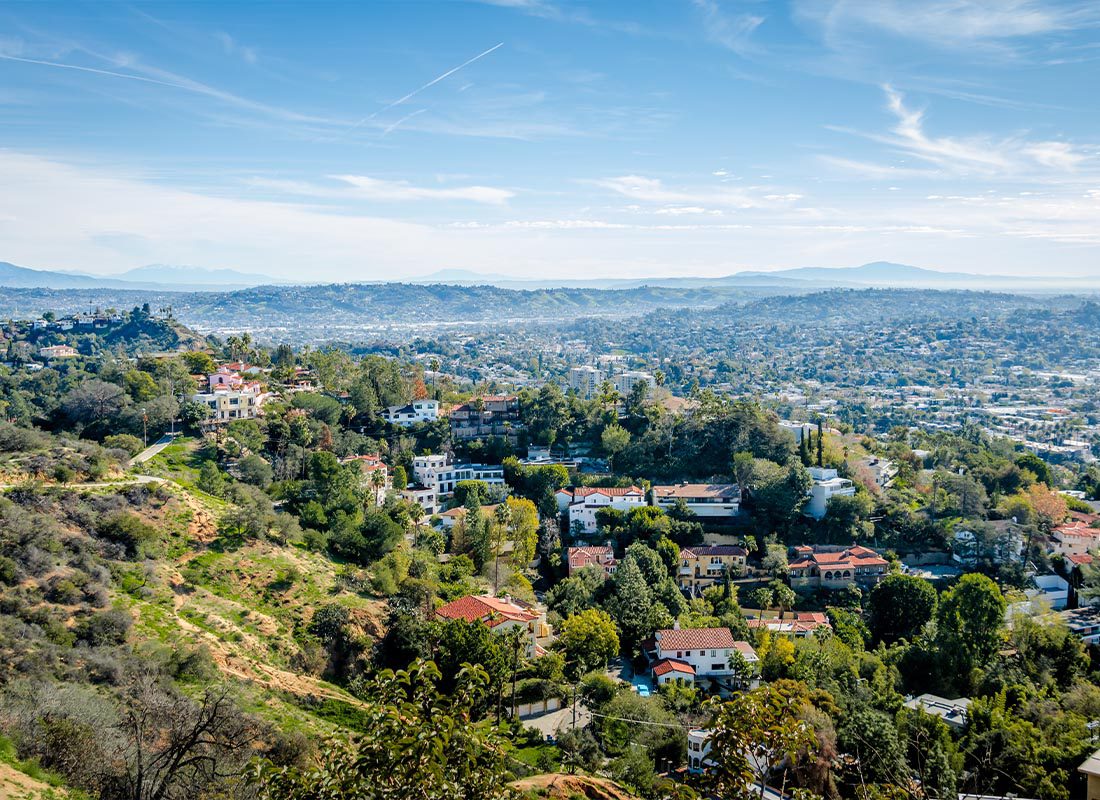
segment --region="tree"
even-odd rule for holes
[[[535,556],[539,533],[539,519],[538,512],[533,502],[527,499],[509,497],[505,502],[509,512],[509,525],[513,547],[511,557],[513,565],[517,568],[524,568],[531,563]]]
[[[760,795],[774,771],[782,765],[791,766],[807,752],[811,752],[818,746],[814,728],[801,717],[810,706],[806,686],[792,681],[781,680],[738,695],[728,702],[710,701],[707,707],[711,714],[710,759],[714,765],[706,776],[707,789],[719,798],[746,798]],[[779,790],[785,790],[785,775]],[[749,784],[757,784],[758,792]]]
[[[739,490],[739,496],[743,498],[747,489],[751,486],[751,482],[755,471],[756,460],[751,452],[737,452],[733,458],[733,474]]]
[[[789,565],[786,546],[776,543],[768,543],[766,546],[766,552],[761,563],[761,567],[773,577],[776,578],[785,577],[788,573],[789,569]]]
[[[750,603],[759,609],[758,619],[762,619],[763,612],[773,605],[774,595],[772,589],[767,587],[760,587],[749,592],[748,597]]]
[[[66,394],[62,401],[62,406],[69,417],[78,422],[93,423],[118,415],[130,401],[126,393],[120,386],[92,378],[83,382]]]
[[[870,597],[870,613],[869,628],[875,640],[891,644],[901,639],[912,640],[935,615],[937,604],[937,595],[934,587],[927,580],[913,576],[896,574],[888,576],[873,588]]]
[[[403,466],[398,465],[394,467],[392,479],[392,484],[395,491],[402,491],[407,487],[408,483],[407,473]]]
[[[652,632],[649,626],[650,609],[652,605],[652,591],[636,561],[632,559],[626,559],[617,569],[612,579],[612,596],[609,601],[609,610],[616,621],[622,634],[622,641],[624,648],[633,648]]]
[[[608,456],[608,461],[609,471],[613,471],[613,460],[616,454],[617,454],[626,448],[630,441],[630,434],[626,429],[616,423],[606,426],[601,434],[601,445],[604,451]]]
[[[208,375],[216,371],[217,365],[213,358],[207,352],[201,351],[189,351],[181,354],[181,358],[190,374],[199,375]]]
[[[1038,518],[1038,524],[1048,533],[1065,519],[1068,511],[1066,502],[1064,497],[1048,488],[1047,484],[1037,483],[1029,487],[1027,491],[1027,497]]]
[[[271,483],[273,476],[272,466],[260,456],[256,454],[251,454],[239,460],[237,466],[242,481],[261,488],[267,488]]]
[[[210,687],[196,700],[190,699],[153,676],[142,675],[133,679],[126,687],[123,707],[114,736],[108,738],[110,748],[104,755],[118,772],[108,780],[100,796],[124,798],[128,800],[164,800],[168,798],[201,796],[218,781],[229,778],[239,770],[241,758],[247,756],[257,732],[237,711],[225,686]]]
[[[601,610],[589,608],[566,618],[558,628],[558,644],[564,653],[569,671],[574,678],[586,673],[606,666],[607,662],[619,652],[619,636],[614,622],[608,614]]]
[[[371,733],[354,738],[350,744],[326,746],[322,762],[305,768],[278,767],[266,762],[254,774],[260,800],[407,800],[412,786],[417,797],[426,800],[503,800],[511,795],[503,737],[488,721],[474,722],[474,708],[485,699],[490,677],[479,667],[465,667],[457,674],[455,691],[448,696],[437,689],[443,675],[433,663],[418,662],[406,672],[383,671],[363,694],[369,699],[361,711],[362,729]]]
[[[960,682],[962,688],[967,689],[971,671],[988,663],[1002,644],[1001,630],[1004,624],[1006,602],[998,586],[985,575],[970,573],[962,576],[958,583],[941,597],[937,617],[939,646],[947,675]]]
[[[474,497],[479,505],[485,505],[489,503],[491,498],[489,485],[483,481],[475,480],[463,480],[457,482],[454,487],[453,498],[456,506],[464,506],[468,505],[468,498]]]
[[[797,601],[797,596],[793,590],[786,584],[777,580],[773,580],[770,585],[774,603],[782,612],[793,608]]]
[[[494,564],[493,575],[493,586],[494,594],[499,588],[499,567],[500,553],[503,543],[510,531],[511,519],[511,509],[506,502],[499,503],[494,512],[493,519],[491,523],[492,556]]]
[[[919,709],[913,710],[903,708],[898,715],[898,730],[910,769],[925,795],[933,800],[957,800],[957,775],[962,766],[961,759],[946,723],[942,720]]]

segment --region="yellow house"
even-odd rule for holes
[[[739,546],[716,545],[687,548],[680,551],[680,564],[677,576],[679,588],[697,596],[704,589],[721,580],[723,575],[728,572],[732,576],[738,576],[744,573],[748,554],[746,549]]]

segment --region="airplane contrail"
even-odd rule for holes
[[[190,91],[194,91],[194,87],[155,79],[142,76],[59,62],[26,58],[3,54],[0,54],[0,59],[25,63],[48,66],[121,78]]]
[[[503,41],[438,76],[432,80],[393,102],[365,117],[351,126],[350,130],[355,130],[370,120],[390,109],[402,104],[416,95],[436,84],[471,64],[490,54],[504,45]]]

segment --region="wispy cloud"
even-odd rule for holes
[[[717,188],[677,189],[668,188],[658,179],[635,175],[626,175],[593,181],[594,184],[634,200],[671,206],[707,207],[712,206],[740,209],[748,209],[788,205],[802,198],[800,194],[782,194],[754,192],[750,189]]]
[[[462,200],[499,206],[515,196],[515,192],[500,188],[474,185],[459,187],[429,187],[417,186],[405,181],[390,181],[355,175],[332,175],[333,179],[341,181],[353,187],[357,196],[378,200]]]
[[[233,36],[223,31],[219,31],[215,33],[215,37],[220,43],[223,49],[226,54],[238,57],[249,64],[256,64],[258,60],[258,52],[256,48],[250,46],[246,46],[237,41]]]
[[[744,12],[727,10],[719,0],[692,0],[693,4],[701,12],[708,39],[742,56],[758,51],[758,47],[752,40],[752,35],[765,20],[763,16]]]
[[[1096,155],[1069,142],[1059,141],[1028,140],[1022,136],[999,138],[990,135],[954,136],[937,136],[926,132],[925,112],[908,105],[903,93],[886,84],[882,88],[886,96],[887,107],[896,120],[889,134],[858,131],[846,128],[832,128],[839,131],[853,133],[888,146],[905,155],[936,167],[942,176],[975,174],[1009,178],[1036,177],[1037,173],[1048,172],[1073,173],[1088,162],[1096,160]],[[827,163],[872,177],[886,178],[898,175],[912,174],[929,176],[928,172],[875,164],[831,156],[822,156]]]
[[[109,60],[116,69],[106,69],[79,64],[50,60],[29,58],[0,53],[0,59],[64,70],[73,71],[170,88],[208,97],[234,107],[288,122],[308,123],[329,125],[342,122],[331,118],[310,115],[252,100],[172,72],[147,65],[132,57],[120,57]],[[122,73],[121,69],[131,70]]]
[[[978,49],[1010,54],[1031,38],[1065,33],[1100,23],[1100,8],[1091,0],[1072,0],[1056,3],[1039,0],[800,0],[795,5],[796,16],[819,23],[828,42],[837,48],[843,48],[875,31],[940,49]]]

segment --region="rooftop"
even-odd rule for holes
[[[658,648],[663,651],[676,650],[709,649],[730,649],[735,647],[736,643],[729,628],[715,628],[668,629],[657,631],[656,637]]]

